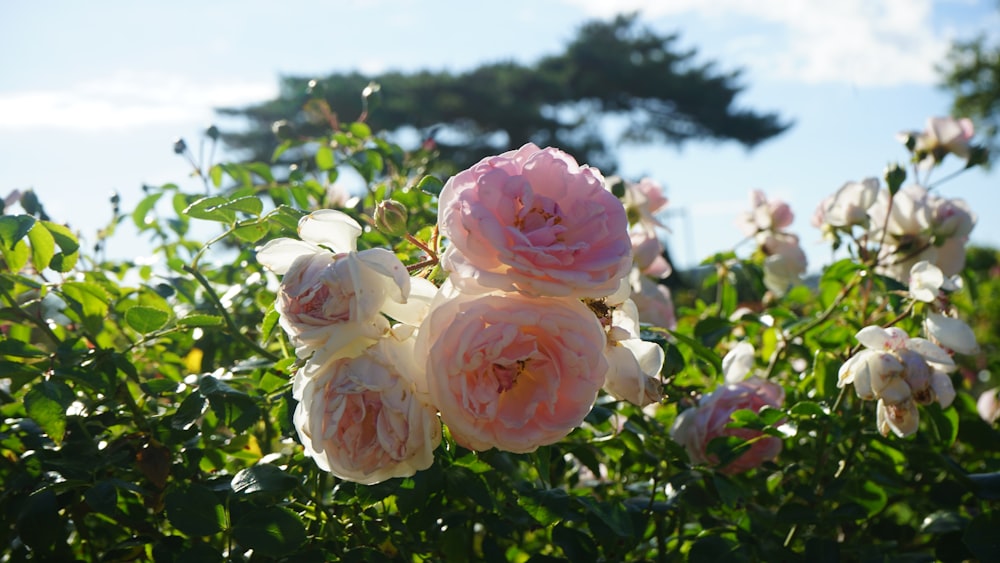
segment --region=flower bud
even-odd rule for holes
[[[905,169],[901,167],[898,163],[888,165],[884,174],[884,178],[890,194],[896,194],[899,190],[905,180],[907,175]]]
[[[216,125],[211,125],[206,129],[205,134],[206,136],[214,141],[219,139],[220,135],[220,132]]]
[[[408,212],[405,206],[401,203],[394,200],[389,199],[381,201],[377,205],[374,214],[374,222],[377,229],[386,235],[400,237],[408,233],[407,226]]]
[[[186,143],[183,138],[178,138],[174,141],[173,148],[174,152],[179,155],[183,154],[188,149]]]

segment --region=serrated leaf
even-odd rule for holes
[[[60,444],[65,434],[66,422],[66,410],[75,399],[73,392],[65,383],[48,380],[32,386],[26,394],[24,399],[25,409],[29,417],[37,423],[54,442]]]
[[[0,251],[2,251],[4,258],[7,264],[7,268],[12,272],[17,272],[23,269],[28,262],[30,255],[30,250],[28,246],[23,240],[19,240],[12,248],[5,245],[0,245]]]
[[[219,209],[227,209],[247,213],[253,215],[259,215],[263,209],[263,203],[257,196],[243,196],[224,203],[214,208],[209,208],[210,212]]]
[[[195,484],[191,484],[171,490],[165,497],[165,503],[167,518],[172,525],[178,530],[189,536],[210,536],[222,530],[225,514],[223,506],[209,488]]]
[[[433,196],[439,196],[444,186],[443,182],[434,176],[428,175],[421,179],[416,185],[417,189]]]
[[[239,494],[266,493],[283,493],[289,491],[299,484],[299,480],[285,472],[275,465],[263,463],[249,467],[238,472],[232,479],[231,486],[234,492]]]
[[[266,223],[256,221],[244,223],[234,228],[232,232],[235,237],[242,241],[250,243],[255,243],[268,235],[270,230]]]
[[[306,541],[306,531],[299,517],[292,511],[284,507],[273,506],[255,510],[246,514],[237,522],[232,531],[234,539],[244,548],[253,549],[255,554],[273,557],[286,556],[298,549]]]
[[[28,234],[37,221],[32,216],[20,214],[21,215],[6,215],[0,216],[0,244],[8,248],[12,248]]]
[[[195,218],[220,222],[231,223],[237,218],[234,210],[219,207],[229,201],[223,196],[208,196],[198,199],[183,210],[183,214]]]
[[[182,326],[191,327],[201,327],[220,326],[224,324],[224,319],[219,316],[203,314],[190,314],[178,320],[177,324]]]
[[[125,321],[130,327],[140,333],[145,334],[155,331],[165,326],[170,317],[169,313],[156,308],[144,306],[136,306],[129,309],[125,312]]]
[[[149,226],[151,222],[148,217],[149,212],[153,209],[158,201],[162,196],[164,192],[160,191],[146,196],[137,204],[131,215],[134,223],[140,231],[145,229]]]
[[[329,145],[321,145],[317,150],[315,157],[316,166],[321,170],[328,170],[334,168],[336,163],[334,153],[332,149]]]
[[[47,268],[51,260],[55,253],[56,243],[50,231],[37,222],[28,233],[28,238],[30,242],[32,255],[32,262],[36,270],[41,271]]]

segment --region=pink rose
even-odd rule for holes
[[[784,400],[784,391],[782,387],[769,381],[754,376],[743,381],[725,384],[701,398],[697,407],[686,410],[679,415],[670,431],[672,439],[685,447],[692,462],[704,464],[718,464],[717,460],[707,453],[708,444],[715,438],[733,436],[749,441],[753,440],[752,445],[737,458],[720,470],[725,473],[732,474],[740,473],[758,466],[765,461],[774,459],[783,448],[780,438],[766,435],[759,431],[746,428],[727,428],[733,412],[742,409],[749,409],[758,412],[765,406],[780,408]]]
[[[270,241],[257,250],[257,260],[276,273],[283,276],[274,308],[280,313],[280,324],[296,347],[296,354],[303,358],[321,348],[327,353],[339,352],[341,356],[354,355],[373,343],[390,328],[384,312],[399,322],[418,325],[434,290],[430,282],[421,278],[411,279],[405,267],[391,251],[379,248],[356,251],[356,240],[362,228],[346,214],[333,210],[322,210],[303,217],[299,225],[299,233],[303,240],[281,238]],[[417,290],[418,299],[410,299],[412,290]]]
[[[977,400],[977,410],[981,418],[989,424],[995,423],[1000,417],[1000,392],[1000,388],[992,388],[982,393]]]
[[[409,476],[432,465],[434,450],[441,440],[440,424],[433,408],[421,401],[413,388],[419,369],[413,360],[413,339],[401,341],[387,337],[354,358],[330,359],[324,356],[314,356],[295,375],[294,395],[300,401],[294,415],[294,424],[307,455],[313,458],[319,467],[343,479],[365,484],[373,484],[390,478]]]
[[[790,226],[794,219],[794,215],[787,203],[780,200],[768,200],[765,194],[760,190],[754,190],[750,192],[751,211],[742,213],[737,220],[737,224],[746,235],[751,236],[762,231],[781,231]]]
[[[441,266],[452,273],[453,284],[466,291],[471,290],[467,280],[475,280],[483,287],[547,296],[600,297],[613,293],[630,268],[631,251],[626,214],[622,203],[605,189],[603,176],[595,169],[579,165],[567,154],[555,148],[540,149],[529,142],[518,150],[487,158],[448,180],[440,195],[438,224],[450,243],[441,257]]]
[[[664,209],[669,203],[660,184],[649,178],[643,178],[638,183],[627,183],[623,202],[629,217],[630,223],[637,224],[640,228],[651,236],[655,236],[655,227],[666,228],[656,217],[656,213]]]
[[[637,230],[629,233],[636,265],[644,274],[662,279],[670,276],[673,268],[663,255],[664,249],[656,235],[644,230]]]
[[[555,443],[580,424],[591,408],[608,370],[608,364],[604,356],[606,334],[595,314],[577,299],[531,297],[516,293],[494,293],[473,295],[457,292],[447,281],[420,330],[416,347],[418,358],[426,364],[424,388],[457,442],[472,450],[485,450],[492,447],[518,453],[534,451],[538,446]]]

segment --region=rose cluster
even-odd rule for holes
[[[812,223],[832,239],[839,242],[839,236],[860,237],[878,254],[878,272],[905,283],[910,270],[917,262],[926,261],[940,268],[946,276],[954,276],[964,267],[966,242],[978,218],[964,200],[941,197],[927,188],[931,168],[939,164],[948,153],[967,159],[967,166],[973,165],[980,150],[971,144],[972,124],[966,119],[930,118],[925,132],[912,132],[900,134],[919,168],[926,171],[923,178],[892,193],[874,178],[868,178],[860,182],[848,182],[835,193],[822,201],[813,216]],[[855,233],[856,226],[861,234]]]
[[[787,203],[779,200],[769,200],[761,190],[753,190],[750,194],[751,210],[740,215],[736,223],[746,235],[754,239],[765,256],[763,268],[764,272],[763,282],[770,291],[779,296],[784,295],[790,286],[798,282],[807,269],[807,260],[797,235],[786,230],[793,224],[794,215]]]
[[[306,452],[323,468],[342,478],[369,484],[428,468],[445,424],[456,443],[473,450],[498,449],[524,453],[560,440],[583,421],[602,387],[613,396],[642,406],[659,400],[663,348],[639,338],[639,321],[628,278],[634,264],[627,212],[596,169],[581,165],[561,150],[530,145],[487,159],[447,180],[438,200],[438,228],[447,241],[439,263],[448,276],[440,287],[410,273],[393,253],[384,249],[355,250],[361,227],[344,213],[326,209],[304,217],[299,226],[300,239],[274,239],[257,251],[260,262],[282,277],[275,307],[303,365],[294,375],[295,425]]]

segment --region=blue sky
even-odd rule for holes
[[[142,183],[191,182],[185,162],[170,151],[174,137],[193,139],[214,120],[213,107],[251,103],[276,95],[279,74],[317,75],[348,70],[468,69],[484,62],[511,59],[527,63],[560,50],[585,20],[613,15],[615,9],[640,11],[644,23],[661,32],[679,32],[681,46],[697,48],[703,60],[716,60],[722,70],[742,68],[747,90],[738,103],[758,110],[777,111],[797,123],[788,133],[749,152],[733,144],[689,144],[685,148],[621,146],[623,176],[649,175],[666,186],[673,210],[671,243],[677,260],[684,265],[738,243],[742,235],[733,222],[754,188],[789,201],[796,214],[795,226],[815,271],[830,257],[809,219],[818,202],[847,181],[880,174],[887,163],[907,157],[893,136],[900,130],[921,129],[928,116],[947,114],[950,100],[936,85],[935,65],[941,61],[950,39],[1000,32],[1000,12],[993,0],[717,0],[710,2],[695,0],[508,0],[502,3],[416,0],[267,1],[241,0],[146,2],[111,0],[95,3],[57,1],[4,3],[0,8],[0,193],[33,187],[54,219],[70,223],[87,240],[110,218],[109,195],[117,189],[127,211],[140,199]],[[945,196],[965,198],[981,216],[972,241],[999,246],[1000,175],[973,171],[940,188]],[[127,235],[111,241],[112,255],[133,256],[149,251],[143,242]]]

